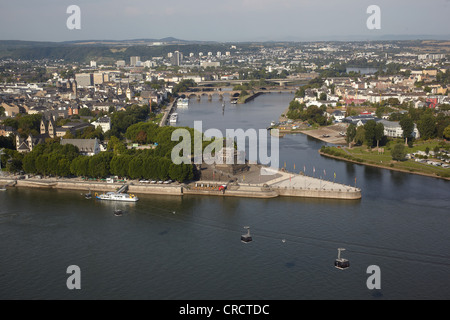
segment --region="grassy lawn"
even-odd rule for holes
[[[362,163],[372,164],[386,167],[406,170],[412,172],[418,172],[437,175],[446,177],[450,177],[450,168],[447,169],[422,163],[415,162],[414,160],[398,161],[392,160],[390,150],[385,148],[385,154],[380,154],[374,149],[370,151],[364,146],[360,147],[355,147],[350,149],[344,148],[329,147],[324,149],[326,153]],[[420,150],[424,151],[428,147],[431,151],[440,143],[436,141],[432,141],[430,142],[426,142],[420,143],[412,148],[407,148],[407,152],[412,153]]]

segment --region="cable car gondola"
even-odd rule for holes
[[[341,251],[345,251],[345,249],[343,248],[339,248],[338,251],[338,257],[335,261],[335,264],[334,264],[337,269],[344,270],[350,267],[350,265],[349,260],[342,258],[341,257]]]
[[[241,240],[243,243],[247,243],[252,242],[252,238],[250,234],[250,227],[246,226],[246,227],[243,228],[246,229],[247,229],[247,234],[241,236]]]

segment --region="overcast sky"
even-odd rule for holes
[[[356,36],[368,37],[390,35],[450,35],[450,0],[263,0],[103,0],[0,0],[0,40],[66,41],[73,40],[114,40],[173,37],[186,40],[207,40],[231,42],[235,41],[330,40],[347,38],[351,40]],[[66,12],[68,5],[78,5],[81,10],[81,30],[70,30],[65,26],[69,16]],[[366,12],[369,5],[378,5],[381,10],[381,30],[369,30],[365,24],[369,16]]]

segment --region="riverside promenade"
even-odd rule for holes
[[[274,198],[282,196],[289,197],[346,200],[356,200],[361,199],[361,190],[358,188],[325,180],[287,172],[280,170],[273,172],[273,175],[260,175],[260,166],[255,166],[253,173],[246,173],[242,180],[232,181],[197,181],[186,184],[173,183],[169,184],[143,184],[135,180],[127,181],[128,193],[137,194],[184,196],[195,195],[204,195],[226,197],[265,198]],[[77,190],[85,193],[89,190],[94,193],[117,191],[125,183],[109,183],[101,181],[85,181],[78,178],[68,179],[64,178],[36,179],[32,177],[28,179],[18,179],[11,177],[0,178],[0,185],[6,185],[10,188],[14,187],[43,188]],[[226,186],[226,190],[219,190],[220,186]]]
[[[176,100],[173,101],[173,102],[168,105],[160,122],[159,126],[162,127],[166,126],[167,124],[168,118],[169,116],[172,112],[174,106],[176,102]]]

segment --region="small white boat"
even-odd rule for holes
[[[121,193],[111,192],[107,192],[109,193],[99,195],[97,194],[95,195],[97,200],[121,201],[124,202],[136,202],[140,199],[139,198],[132,194]]]
[[[177,107],[182,107],[180,108],[187,107],[189,106],[189,99],[187,98],[183,98],[185,99],[179,99],[177,102]]]
[[[177,123],[178,115],[177,113],[173,113],[170,117],[169,122],[172,123]]]

